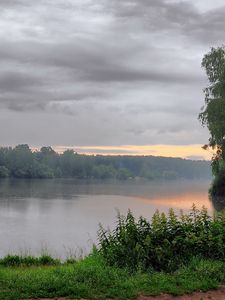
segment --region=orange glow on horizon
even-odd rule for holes
[[[99,154],[102,155],[143,155],[147,156],[150,155],[155,156],[174,157],[178,157],[192,159],[199,159],[210,160],[213,154],[211,151],[203,150],[202,145],[198,144],[184,145],[166,145],[160,144],[162,145],[132,145],[110,146],[52,146],[57,152],[61,153],[67,149],[71,149],[80,154],[95,155]]]
[[[142,198],[142,201],[147,204],[155,204],[160,207],[170,207],[175,209],[184,210],[190,210],[192,207],[194,203],[197,209],[202,209],[204,206],[209,212],[213,212],[213,207],[212,203],[208,200],[208,192],[206,191],[205,193],[199,192],[193,192],[189,191],[191,192],[187,192],[176,194],[178,195],[174,194],[170,196],[164,197],[166,196],[158,196],[157,198],[151,199],[146,198]]]

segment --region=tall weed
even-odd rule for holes
[[[156,211],[150,222],[141,216],[137,221],[129,210],[126,217],[118,214],[116,227],[113,231],[107,230],[100,226],[98,234],[99,246],[99,251],[110,265],[127,268],[133,271],[139,270],[145,270],[174,271],[181,265],[188,263],[194,257],[210,258],[225,261],[225,213],[221,213],[213,216],[209,216],[206,209],[199,210],[194,206],[189,214],[180,213],[178,217],[171,208],[168,215]]]

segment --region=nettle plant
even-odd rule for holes
[[[113,231],[107,230],[100,226],[98,234],[99,244],[99,251],[103,256],[109,265],[126,268],[132,271],[143,270],[141,271],[151,270],[174,271],[180,266],[189,262],[194,257],[199,257],[225,260],[225,213],[220,213],[213,216],[209,216],[206,209],[199,210],[194,206],[189,214],[180,213],[178,217],[171,208],[168,215],[156,211],[152,218],[151,223],[141,216],[137,221],[129,210],[126,217],[118,214],[116,227]]]

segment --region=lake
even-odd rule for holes
[[[30,254],[37,255],[44,251],[61,258],[76,254],[86,254],[96,240],[96,233],[100,223],[111,228],[115,226],[117,211],[125,214],[130,208],[136,217],[141,216],[151,218],[156,209],[166,213],[171,206],[177,212],[181,209],[188,211],[194,202],[199,209],[204,205],[212,214],[213,206],[208,197],[208,189],[211,181],[201,180],[190,180],[151,182],[134,180],[123,182],[89,182],[72,180],[68,179],[64,180],[0,180],[0,187],[0,257],[9,253]]]

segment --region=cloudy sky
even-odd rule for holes
[[[207,82],[204,72],[201,68],[201,60],[204,54],[209,51],[211,46],[219,46],[224,44],[225,12],[225,0],[190,0],[186,1],[166,0],[0,0],[0,36],[1,40],[0,55],[1,64],[0,73],[0,142],[2,146],[26,143],[33,147],[51,145],[60,149],[67,147],[74,147],[82,152],[91,153],[151,154],[190,157],[207,156],[200,147],[208,140],[208,132],[200,126],[197,117],[204,100],[203,89]]]

